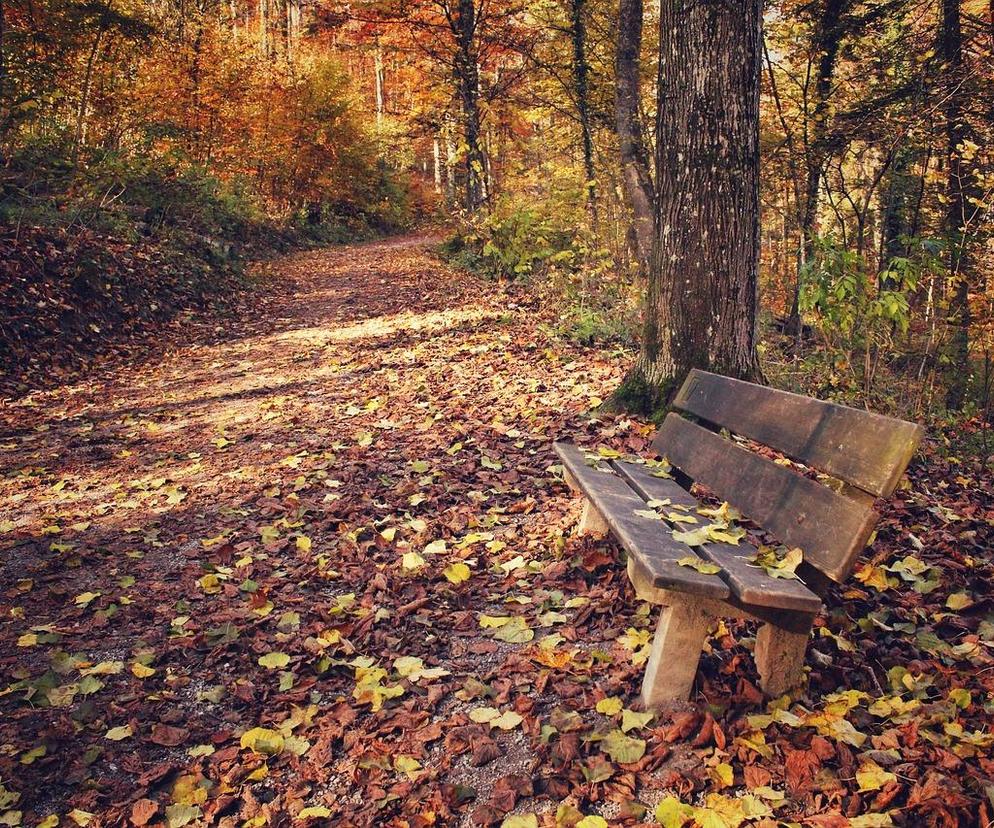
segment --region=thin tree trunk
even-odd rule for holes
[[[813,30],[811,48],[817,62],[814,106],[806,132],[805,151],[805,178],[804,203],[801,218],[801,252],[798,271],[796,275],[787,330],[796,335],[800,330],[799,296],[800,292],[801,270],[813,257],[817,231],[817,217],[822,171],[828,149],[825,144],[835,70],[844,29],[842,16],[850,0],[825,0],[824,6]]]
[[[267,0],[258,0],[258,8],[260,35],[260,50],[263,58],[267,59],[269,55],[268,36],[268,4]]]
[[[378,42],[376,43],[374,56],[375,94],[376,116],[377,127],[382,125],[384,111],[384,71],[382,51]]]
[[[77,120],[74,138],[72,158],[74,166],[77,162],[84,135],[85,123],[94,62],[104,33],[104,28],[100,24],[87,60],[77,116]]]
[[[953,327],[950,359],[953,367],[946,399],[947,407],[956,410],[962,408],[970,382],[970,350],[969,259],[967,245],[968,214],[974,210],[971,202],[973,178],[969,163],[962,155],[964,141],[970,137],[963,106],[966,93],[964,88],[963,41],[960,0],[943,0],[939,44],[939,51],[943,62],[945,81],[945,111],[947,179],[945,231],[949,247],[949,272],[952,288],[949,304],[949,320]]]
[[[732,4],[711,0],[686,5],[682,0],[663,0],[660,12],[660,54],[656,135],[657,191],[654,246],[647,291],[646,327],[639,360],[621,393],[631,407],[653,411],[666,403],[691,368],[701,368],[740,378],[760,379],[756,347],[757,276],[759,257],[759,85],[761,62],[761,0]]]
[[[0,107],[2,107],[5,93],[6,71],[5,36],[6,29],[4,0],[0,0]],[[6,118],[0,122],[1,129]]]
[[[462,110],[464,138],[466,147],[466,180],[465,207],[470,213],[478,210],[486,201],[486,163],[481,146],[481,118],[479,104],[479,74],[476,51],[476,9],[473,0],[457,0],[451,24],[457,45],[454,68]]]
[[[442,194],[442,173],[440,141],[438,135],[435,135],[433,139],[433,166],[434,188],[437,194]]]
[[[586,52],[586,30],[584,14],[586,0],[570,0],[571,30],[571,37],[573,48],[573,72],[578,113],[582,132],[582,147],[585,177],[585,187],[587,208],[593,224],[597,225],[597,212],[592,132],[590,119],[589,82],[590,68]]]
[[[652,254],[654,217],[654,192],[640,115],[641,86],[639,69],[643,22],[643,0],[620,0],[616,66],[615,112],[625,196],[632,216],[632,233],[635,237],[637,257],[643,272],[647,272]]]
[[[447,117],[447,123],[444,130],[445,145],[446,151],[445,167],[446,199],[449,204],[455,203],[456,197],[456,180],[455,171],[457,155],[452,133],[453,129],[451,122]]]

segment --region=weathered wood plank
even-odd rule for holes
[[[646,509],[645,502],[610,466],[608,471],[601,471],[587,464],[584,452],[572,444],[556,443],[554,447],[572,481],[597,510],[630,557],[637,558],[651,576],[654,586],[667,587],[698,595],[725,599],[730,593],[726,583],[716,575],[706,575],[676,563],[679,559],[694,552],[688,547],[673,541],[659,520],[638,515],[635,511]]]
[[[716,425],[769,446],[796,460],[847,482],[873,495],[886,497],[893,493],[923,435],[923,429],[917,424],[701,371],[693,370],[673,401],[675,407]]]
[[[709,598],[695,597],[702,610],[706,611],[716,618],[731,618],[757,621],[761,623],[770,623],[783,629],[801,633],[809,631],[815,614],[790,611],[766,607],[742,604],[733,594],[726,599],[718,600]],[[679,601],[681,593],[673,590],[654,587],[651,582],[651,577],[641,566],[636,558],[628,558],[627,573],[639,599],[649,603],[661,605],[671,605]]]
[[[755,554],[756,548],[743,540],[739,545],[724,543],[709,543],[695,549],[702,556],[723,567],[720,575],[729,585],[733,594],[744,604],[805,612],[817,612],[821,607],[821,599],[800,581],[771,578],[760,568],[750,565],[747,559]],[[694,496],[682,488],[675,480],[656,477],[644,465],[615,461],[613,465],[634,490],[647,500],[669,500],[675,505],[685,506],[701,522],[697,525],[706,525],[709,519],[698,515],[696,510],[700,504]],[[695,525],[688,525],[686,529],[694,529]]]
[[[754,657],[759,674],[761,687],[766,694],[773,697],[779,696],[800,686],[803,682],[803,668],[807,644],[810,636],[810,631],[792,631],[767,623],[760,628],[757,634]]]
[[[645,672],[642,686],[641,699],[645,709],[655,710],[667,701],[683,701],[689,699],[709,624],[714,618],[702,608],[702,603],[689,596],[683,596],[681,600],[662,607]]]
[[[806,561],[836,581],[844,580],[871,533],[877,517],[870,504],[851,499],[749,451],[671,412],[653,441],[654,448],[697,482],[702,483],[789,546],[802,548]]]

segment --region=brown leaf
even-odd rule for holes
[[[158,811],[158,803],[147,798],[143,798],[135,802],[132,808],[130,816],[131,823],[136,826],[143,826],[147,824]]]
[[[154,743],[162,746],[171,747],[179,746],[185,742],[190,735],[187,729],[179,727],[158,723],[153,726],[150,740]]]
[[[810,750],[785,750],[785,756],[784,767],[785,779],[788,789],[793,793],[801,791],[806,783],[810,781],[821,766],[821,762],[816,753]]]
[[[494,740],[487,738],[477,740],[473,746],[470,762],[474,767],[479,767],[488,763],[499,757],[502,752]]]

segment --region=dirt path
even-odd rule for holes
[[[392,813],[448,809],[440,784],[485,776],[477,800],[486,802],[495,778],[526,767],[531,754],[521,726],[495,739],[512,755],[477,770],[447,742],[461,728],[479,751],[489,728],[469,722],[457,692],[469,680],[490,684],[502,710],[515,708],[520,678],[501,668],[521,647],[493,640],[478,628],[477,614],[539,609],[503,604],[503,595],[540,588],[539,570],[560,559],[565,509],[574,506],[548,473],[550,440],[616,381],[615,366],[575,358],[538,330],[538,320],[510,296],[442,265],[414,239],[297,255],[278,264],[273,275],[287,286],[222,344],[192,344],[155,363],[130,366],[90,382],[30,397],[4,411],[0,581],[8,610],[0,623],[0,668],[15,687],[0,698],[2,783],[19,793],[25,823],[75,808],[111,822],[144,797],[166,805],[190,805],[206,816],[292,813],[305,801],[360,823],[378,823]],[[450,671],[445,677],[402,681],[406,693],[373,715],[368,701],[353,698],[357,668],[383,666],[385,686],[398,686],[393,659],[410,656]],[[294,715],[305,719],[292,733],[312,745],[301,757],[286,751],[269,762],[268,777],[244,781],[263,761],[238,745],[242,730],[276,725]],[[442,571],[463,559],[473,575],[463,584],[449,584]],[[420,761],[425,772],[383,770],[400,754]],[[271,651],[289,655],[289,663],[268,670],[257,661]],[[554,623],[573,637],[575,608]],[[404,553],[420,554],[426,565],[404,569]],[[191,747],[212,747],[211,756],[189,756]],[[135,663],[147,664],[154,674],[134,676]],[[24,763],[25,751],[44,748],[42,755]],[[558,598],[541,611],[562,609]]]
[[[553,470],[552,439],[563,436],[623,452],[644,452],[652,428],[625,418],[590,420],[588,409],[621,378],[623,357],[558,340],[525,293],[509,292],[443,266],[415,239],[296,255],[269,267],[275,289],[258,299],[255,312],[224,331],[191,328],[191,343],[159,360],[119,367],[89,382],[29,397],[0,411],[0,826],[214,825],[257,828],[295,824],[422,826],[475,825],[574,827],[584,814],[630,825],[663,801],[674,826],[689,818],[668,795],[697,804],[699,825],[773,825],[780,819],[821,826],[912,824],[976,824],[993,771],[987,709],[994,697],[990,550],[994,511],[977,505],[980,486],[964,468],[933,457],[885,514],[868,570],[832,600],[809,650],[810,688],[789,713],[761,716],[747,625],[717,625],[701,664],[695,708],[677,706],[653,719],[632,713],[655,616],[632,593],[613,544],[570,536],[579,508]]]

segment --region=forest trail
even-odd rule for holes
[[[191,326],[189,344],[160,358],[119,366],[74,386],[36,393],[0,410],[0,825],[287,825],[315,820],[335,825],[489,825],[554,824],[574,826],[582,814],[631,819],[676,795],[737,826],[746,816],[883,811],[905,791],[917,814],[983,807],[969,780],[986,766],[990,626],[969,614],[972,597],[988,593],[991,511],[970,499],[977,486],[940,456],[912,469],[912,481],[886,510],[868,568],[845,588],[845,611],[826,614],[809,649],[810,689],[803,706],[765,718],[748,649],[752,627],[720,623],[701,662],[696,701],[653,718],[633,710],[655,617],[633,594],[611,543],[572,536],[580,505],[554,473],[551,441],[562,436],[622,453],[645,453],[653,427],[624,417],[591,419],[589,409],[617,385],[629,354],[579,347],[551,333],[553,322],[532,297],[446,266],[416,237],[298,254],[270,264],[253,311],[223,330]],[[871,780],[853,753],[863,743],[880,763]]]
[[[506,578],[526,562],[553,556],[574,503],[549,474],[551,439],[618,380],[620,366],[568,353],[539,329],[535,309],[517,307],[513,295],[438,262],[417,237],[293,255],[265,268],[275,288],[219,342],[191,343],[159,359],[119,367],[79,385],[34,394],[1,410],[0,590],[13,611],[0,619],[0,668],[25,684],[0,696],[0,762],[0,780],[20,796],[17,807],[36,819],[77,809],[108,821],[130,813],[136,800],[197,807],[200,814],[296,811],[302,799],[362,822],[411,808],[406,798],[373,806],[362,776],[384,796],[398,785],[411,790],[424,775],[375,768],[401,754],[420,761],[442,812],[441,782],[481,773],[441,742],[471,705],[452,696],[469,678],[496,685],[501,709],[512,707],[514,679],[496,670],[515,647],[479,630],[477,612],[504,613],[499,594],[515,588]],[[184,802],[175,780],[241,778],[262,760],[239,747],[239,733],[296,715],[306,719],[293,733],[313,746],[300,758],[286,750],[236,806],[228,783]],[[354,700],[356,657],[387,668],[400,656],[449,670],[443,681],[422,679],[387,709],[370,716],[370,701]],[[481,802],[498,776],[524,768],[527,742],[519,729],[499,737],[520,747],[514,765],[490,761]],[[442,570],[464,560],[473,575],[460,585],[448,582]],[[405,566],[404,553],[419,554],[425,566]],[[43,756],[22,764],[23,753],[41,746]],[[196,745],[212,745],[213,755],[188,755]],[[131,667],[138,662],[156,671],[140,678]],[[273,651],[277,656],[278,669],[257,662]]]

